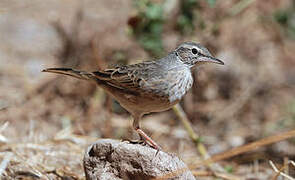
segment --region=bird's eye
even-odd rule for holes
[[[198,54],[198,50],[195,48],[193,48],[192,51],[193,54]]]

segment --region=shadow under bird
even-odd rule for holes
[[[80,71],[69,68],[51,68],[45,69],[41,72],[46,72],[62,74],[74,77],[80,79],[92,81],[102,88],[116,100],[133,116],[133,127],[144,141],[157,150],[161,149],[141,128],[140,130],[139,122],[143,115],[152,112],[161,112],[169,109],[180,101],[181,99],[192,86],[193,82],[192,71],[193,68],[206,63],[214,63],[224,65],[222,61],[213,57],[209,51],[205,47],[198,43],[190,42],[185,42],[178,46],[174,51],[170,52],[167,56],[157,60],[144,62],[136,64],[120,66],[113,69],[108,69],[91,72]]]

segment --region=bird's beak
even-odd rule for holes
[[[204,55],[198,58],[199,63],[200,62],[209,63],[214,63],[222,65],[224,65],[224,62],[218,59],[211,56],[208,56]]]

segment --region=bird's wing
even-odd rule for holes
[[[111,69],[107,69],[105,70],[92,72],[95,76],[97,79],[105,81],[108,85],[118,88],[122,89],[126,89],[130,91],[135,90],[133,91],[137,91],[141,90],[142,84],[146,81],[152,76],[153,72],[156,67],[155,63],[149,62],[146,62],[142,63],[131,65],[122,66],[117,68]]]

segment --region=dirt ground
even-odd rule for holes
[[[117,139],[138,138],[131,128],[132,121],[130,115],[101,90],[91,83],[41,72],[42,69],[50,67],[69,67],[92,71],[112,66],[116,64],[129,64],[151,59],[150,55],[130,32],[129,20],[136,15],[137,11],[133,1],[127,0],[48,1],[38,0],[0,0],[0,163],[0,171],[1,179],[84,179],[82,160],[85,149],[90,143],[100,138],[112,138]],[[204,0],[199,0],[199,6],[195,11],[197,17],[193,22],[196,28],[189,34],[184,35],[175,28],[177,16],[180,11],[180,0],[166,0],[162,38],[165,54],[182,42],[187,41],[201,42],[217,57],[225,62],[225,66],[208,65],[200,67],[193,73],[195,80],[193,87],[181,102],[182,106],[196,133],[200,135],[210,154],[217,154],[262,138],[291,130],[295,128],[295,24],[295,2],[291,0],[271,0],[267,1],[249,0],[216,0],[214,7]],[[270,159],[279,167],[289,160],[294,160],[295,154],[294,137],[217,163],[230,174],[241,179],[271,179],[277,175],[270,165]],[[179,119],[172,110],[146,115],[140,126],[166,151],[176,154],[189,165],[199,162],[201,158]],[[295,177],[295,167],[290,165],[288,175]],[[212,174],[198,177],[200,179],[216,179]],[[194,171],[210,171],[208,167],[198,167]],[[152,3],[165,3],[160,0],[153,0]],[[286,13],[281,17],[278,12]]]

